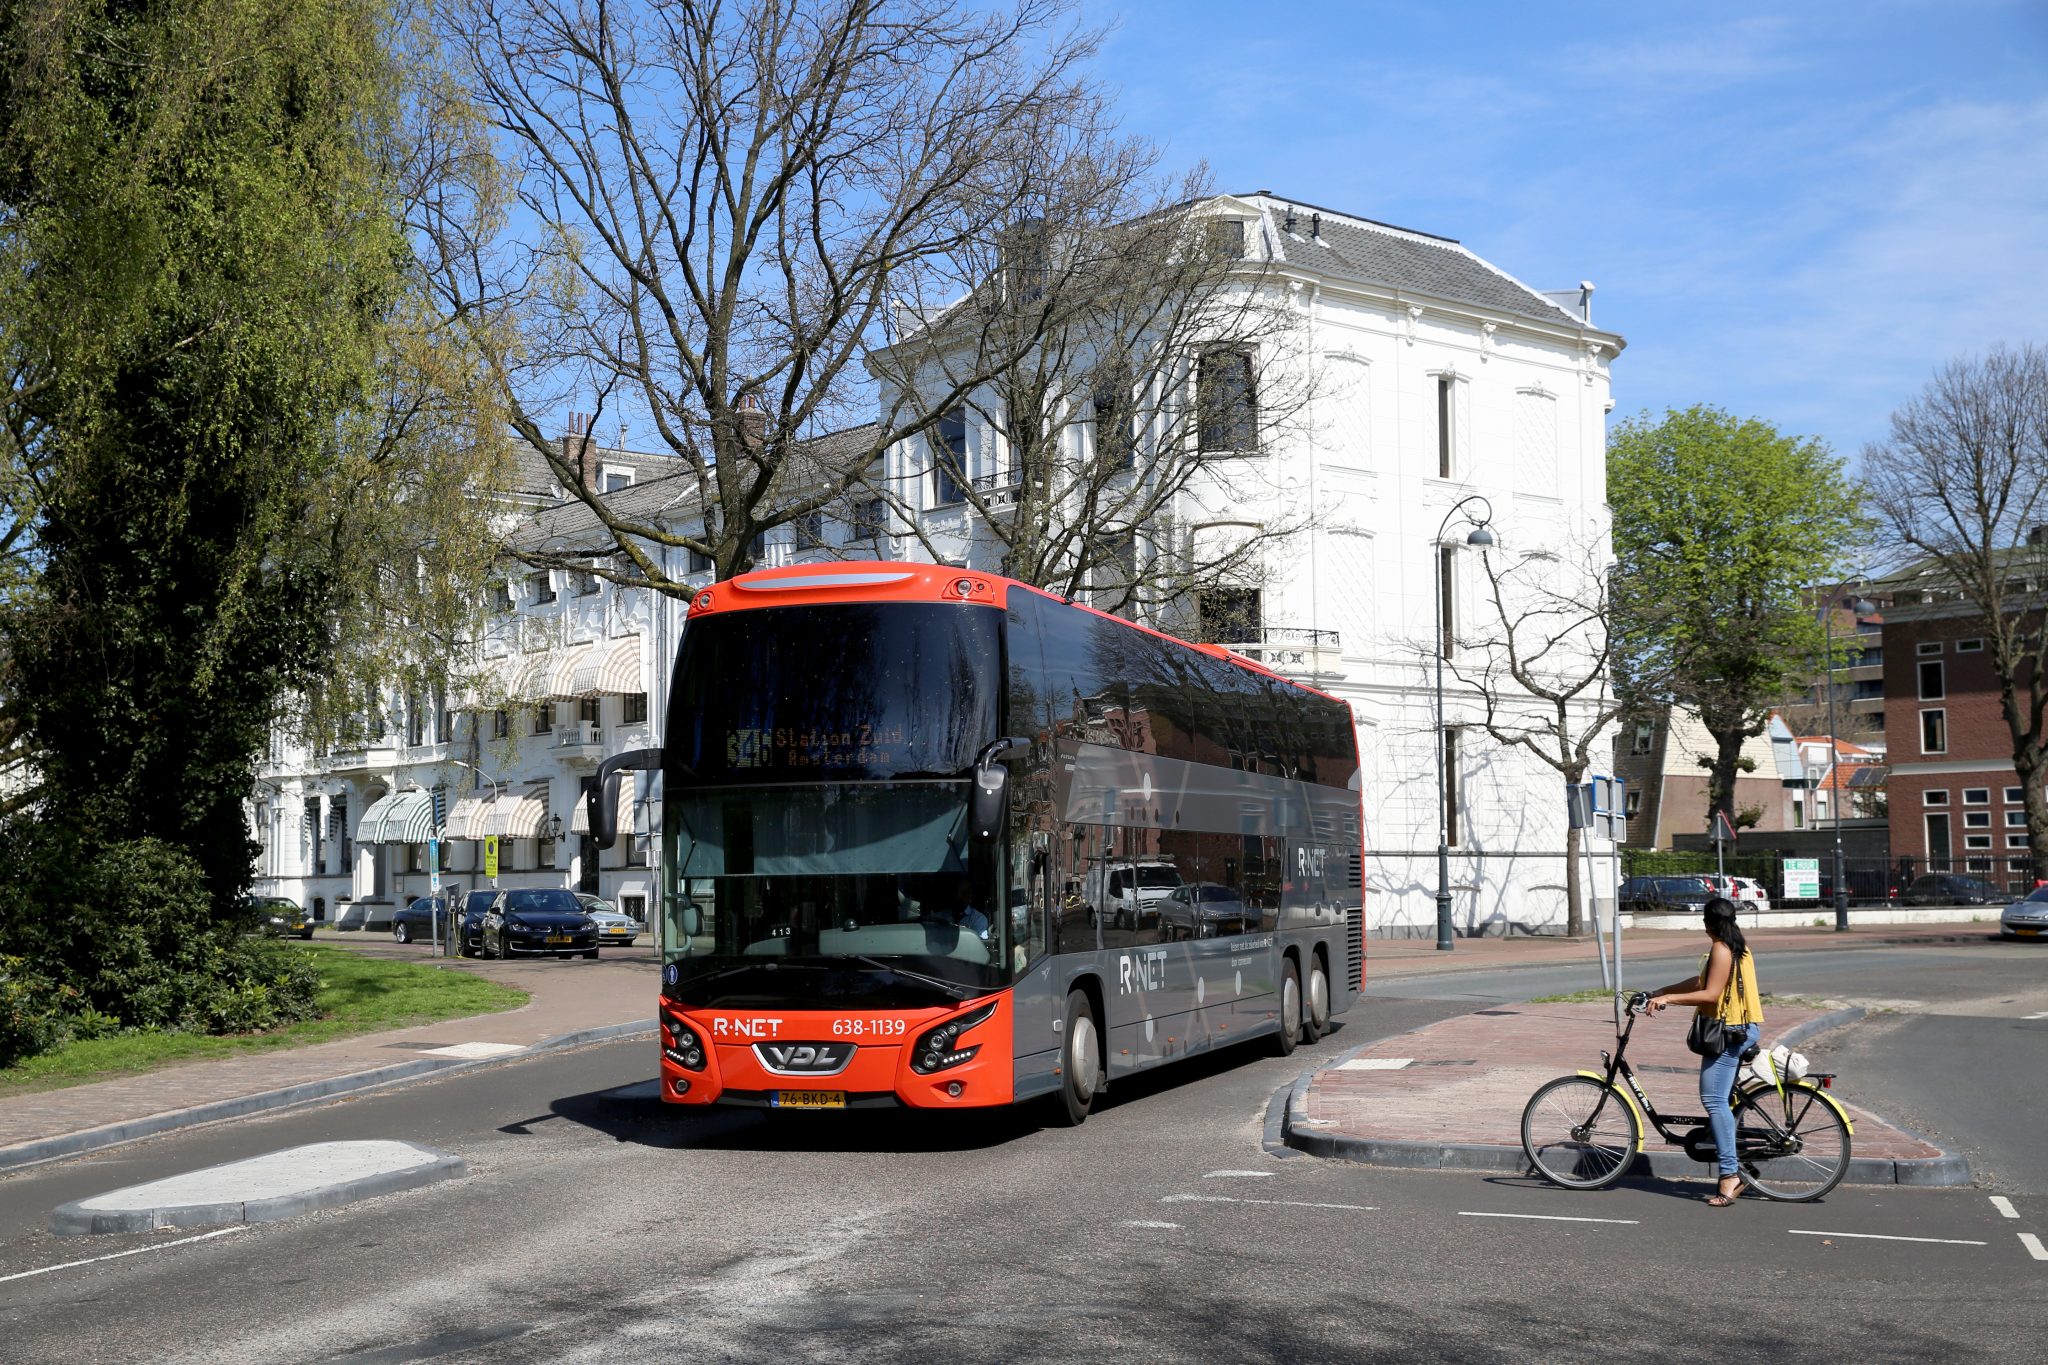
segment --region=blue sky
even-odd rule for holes
[[[1248,0],[1081,0],[1089,20],[1117,24],[1101,60],[1130,129],[1165,143],[1172,165],[1208,161],[1219,189],[1260,189],[1452,237],[1538,289],[1595,281],[1594,318],[1630,343],[1615,365],[1616,417],[1705,401],[1825,439],[1851,458],[1942,362],[1998,342],[2048,339],[2048,0],[1747,4],[1345,3],[1270,5]]]

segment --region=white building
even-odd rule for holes
[[[1433,675],[1438,587],[1447,585],[1450,633],[1463,637],[1483,606],[1463,516],[1444,518],[1474,493],[1488,501],[1497,556],[1607,559],[1604,446],[1612,361],[1623,340],[1590,324],[1589,286],[1553,298],[1524,285],[1453,241],[1260,194],[1218,197],[1206,211],[1243,221],[1246,252],[1303,315],[1306,357],[1320,372],[1313,414],[1300,436],[1245,458],[1270,462],[1262,484],[1315,502],[1319,524],[1269,555],[1242,651],[1353,704],[1364,769],[1369,927],[1381,935],[1433,933],[1439,810],[1451,824],[1453,917],[1460,933],[1559,929],[1564,923],[1565,802],[1559,775],[1534,757],[1488,738],[1474,697],[1447,678],[1446,743],[1435,724]],[[423,834],[418,812],[387,805],[366,835],[359,823],[380,798],[460,777],[450,758],[477,762],[506,788],[497,800],[450,818],[451,837],[500,827],[512,841],[513,880],[591,885],[595,848],[577,839],[581,784],[603,754],[657,742],[683,601],[599,586],[583,596],[556,573],[548,585],[518,584],[489,646],[515,708],[501,739],[496,712],[453,723],[453,738],[329,755],[317,766],[290,755],[268,770],[270,837],[263,887],[306,897],[403,899],[425,888],[415,843],[364,843]],[[846,512],[771,532],[761,560],[934,557],[897,517],[851,503]],[[944,560],[996,571],[964,505],[944,505],[922,438],[892,447],[885,476]],[[649,839],[624,839],[597,861],[596,888],[637,909],[652,905]],[[613,495],[685,527],[695,515],[682,479],[650,481],[649,457],[620,457],[638,483]],[[1000,434],[983,427],[966,440],[969,478],[996,475],[1003,461]],[[571,535],[588,512],[573,503],[539,515],[537,529]],[[642,793],[631,829],[659,829],[659,816]],[[709,581],[708,565],[669,563],[678,580]],[[1436,763],[1442,743],[1450,798],[1440,807]],[[542,841],[549,816],[562,821],[564,838]],[[461,841],[454,865],[474,864]]]

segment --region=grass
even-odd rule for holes
[[[1610,990],[1595,988],[1566,993],[1537,997],[1528,1003],[1588,1003],[1605,1002],[1611,999],[1613,994]]]
[[[138,1032],[72,1043],[0,1070],[0,1097],[54,1089],[148,1071],[170,1063],[317,1044],[358,1034],[507,1010],[526,1003],[527,992],[467,973],[418,963],[367,957],[328,947],[300,947],[317,957],[322,984],[315,1000],[321,1016],[261,1033],[219,1036],[197,1034]]]

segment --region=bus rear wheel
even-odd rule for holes
[[[1293,958],[1284,959],[1280,988],[1280,1032],[1276,1047],[1279,1056],[1286,1057],[1295,1052],[1302,1030],[1302,1001],[1298,969]]]
[[[1099,1034],[1089,998],[1084,991],[1075,990],[1069,993],[1063,1030],[1064,1060],[1061,1090],[1054,1116],[1065,1126],[1078,1126],[1087,1119],[1100,1086],[1100,1055]]]
[[[1307,986],[1303,1002],[1303,1041],[1313,1043],[1324,1037],[1330,1023],[1330,998],[1329,983],[1321,955],[1317,953],[1311,956]]]

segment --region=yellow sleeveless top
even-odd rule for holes
[[[1698,1006],[1696,1012],[1703,1016],[1717,1017],[1727,1023],[1735,1025],[1765,1022],[1754,967],[1753,955],[1746,949],[1737,962],[1718,1004]],[[1710,952],[1702,957],[1698,981],[1704,987],[1711,958]]]

